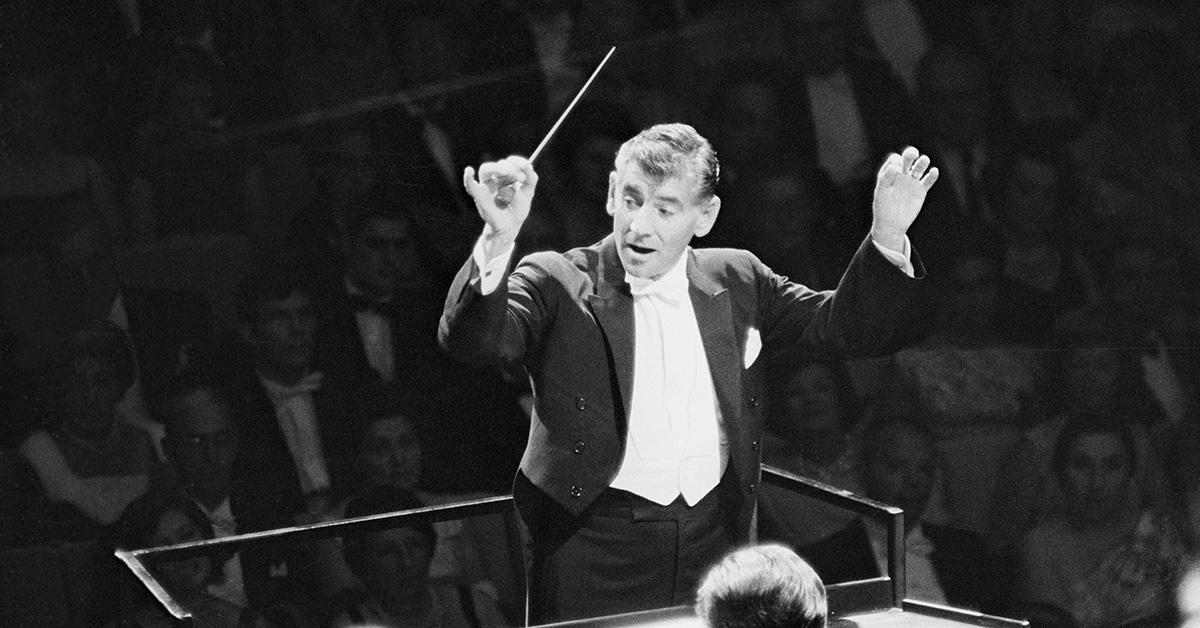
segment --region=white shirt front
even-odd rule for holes
[[[235,554],[228,558],[222,567],[224,576],[222,582],[208,585],[207,589],[209,593],[243,607],[248,604],[244,588],[244,580],[239,555]],[[198,501],[192,500],[208,518],[212,526],[215,538],[225,538],[236,534],[236,524],[231,508],[229,499],[227,498],[211,511]]]
[[[634,297],[634,372],[624,460],[610,486],[634,493],[662,505],[669,504],[682,494],[688,505],[694,505],[717,485],[728,461],[728,444],[720,423],[720,415],[708,362],[688,290],[685,253],[668,272],[656,281],[627,277]]]
[[[392,382],[395,376],[395,358],[391,320],[382,313],[372,310],[363,310],[355,313],[356,324],[367,361],[369,366],[378,373],[385,382]],[[362,292],[346,277],[344,285],[349,296],[362,296]]]
[[[330,480],[325,462],[312,392],[320,388],[321,373],[312,373],[296,385],[288,386],[274,382],[260,375],[259,380],[275,409],[277,421],[297,472],[302,493],[307,495],[330,487]]]

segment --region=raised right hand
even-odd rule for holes
[[[528,159],[518,156],[512,156],[496,162],[487,162],[480,166],[477,179],[475,170],[470,167],[464,169],[463,183],[485,224],[483,238],[486,247],[496,246],[502,248],[514,241],[522,225],[528,216],[538,179],[537,175]]]

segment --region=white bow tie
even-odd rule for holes
[[[681,302],[687,297],[689,284],[685,275],[677,277],[666,277],[655,280],[641,278],[626,274],[626,280],[630,287],[630,292],[634,297],[643,296],[657,297],[664,301],[675,303]]]

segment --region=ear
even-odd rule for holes
[[[616,181],[617,175],[615,170],[609,173],[609,180],[608,191],[606,199],[606,211],[609,216],[613,216],[615,213],[615,203]]]
[[[721,199],[715,193],[710,200],[702,205],[700,209],[701,214],[693,234],[698,237],[702,237],[708,234],[711,230],[719,213],[721,203]]]

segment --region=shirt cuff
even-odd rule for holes
[[[481,236],[476,242],[472,254],[472,258],[478,270],[480,279],[479,288],[482,294],[487,295],[494,291],[503,277],[515,247],[515,244],[511,244],[498,255],[489,261],[485,260]]]
[[[915,270],[911,260],[911,249],[908,237],[904,236],[902,251],[896,251],[881,245],[872,238],[872,243],[881,254],[890,262],[911,278],[915,278]]]

